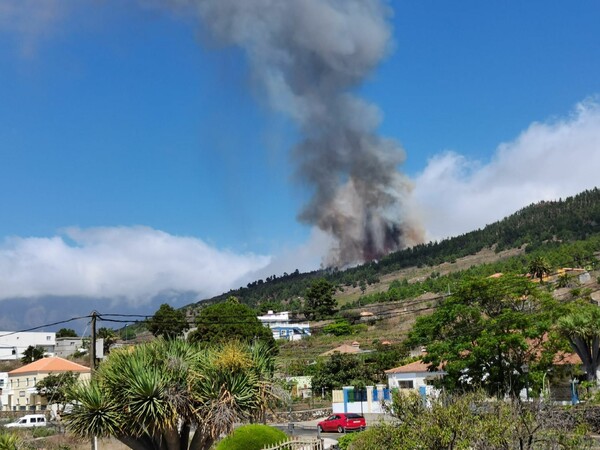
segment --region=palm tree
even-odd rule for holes
[[[269,397],[273,362],[273,357],[268,346],[253,347],[235,342],[212,348],[201,348],[195,344],[184,341],[160,339],[147,344],[112,351],[109,359],[102,363],[90,384],[80,384],[71,392],[77,406],[65,419],[68,428],[80,437],[113,436],[134,450],[150,449],[159,450],[207,450],[221,434],[232,431],[234,422],[255,418],[263,408],[265,395]]]
[[[586,380],[589,381],[597,380],[597,371],[600,364],[600,307],[588,303],[578,302],[573,304],[570,313],[564,316],[559,320],[558,324],[560,332],[567,338],[571,346],[580,358],[586,372]]]
[[[530,261],[529,266],[529,272],[533,278],[539,278],[541,284],[543,282],[543,276],[551,274],[551,267],[549,263],[545,257],[541,256],[536,256]]]

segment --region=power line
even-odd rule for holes
[[[20,333],[28,332],[38,330],[44,328],[67,323],[77,320],[79,320],[92,317],[89,315],[85,316],[75,317],[69,319],[52,323],[42,325],[35,327],[30,328],[12,332],[0,335],[0,338]]]

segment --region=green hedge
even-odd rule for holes
[[[260,450],[266,446],[282,442],[287,439],[287,435],[282,431],[271,426],[256,424],[242,426],[236,429],[227,437],[220,441],[215,450]]]

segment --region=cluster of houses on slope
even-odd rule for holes
[[[65,358],[78,352],[83,353],[87,352],[85,338],[81,337],[56,337],[56,333],[52,332],[18,332],[0,331],[0,361],[18,360],[22,358],[27,348],[32,347],[43,348],[45,355],[58,356]],[[96,344],[96,354],[98,358],[103,358],[103,339],[97,339]]]
[[[2,386],[0,390],[0,411],[43,411],[47,409],[49,401],[47,398],[38,395],[36,384],[49,375],[71,372],[75,373],[79,375],[78,379],[82,381],[89,380],[91,373],[90,368],[59,357],[53,356],[40,359],[9,372],[4,372],[0,373],[0,382]]]
[[[0,373],[0,411],[30,411],[46,409],[45,399],[37,395],[35,384],[49,374],[70,371],[80,373],[80,379],[86,379],[90,372],[88,368],[63,359],[77,352],[85,352],[85,339],[80,337],[57,338],[54,332],[0,332],[0,361],[21,360],[26,349],[32,346],[44,348],[46,358],[7,373]],[[444,371],[430,371],[428,365],[419,360],[408,364],[387,370],[387,385],[368,386],[366,390],[366,395],[356,396],[352,387],[347,387],[332,393],[334,412],[352,412],[360,406],[361,412],[380,412],[382,400],[388,399],[390,390],[399,389],[416,390],[424,396],[433,394],[431,380],[444,376]],[[263,325],[270,328],[275,339],[298,340],[311,335],[310,325],[306,322],[300,323],[291,319],[289,312],[269,312],[257,317]],[[329,356],[335,353],[362,354],[372,351],[361,349],[358,342],[351,342],[325,352],[319,356]],[[296,386],[296,395],[306,397],[311,395],[310,377],[288,377],[288,381],[293,382]],[[103,356],[103,342],[98,340],[96,353],[99,357]]]
[[[36,411],[45,410],[47,406],[47,400],[37,394],[36,384],[48,375],[69,372],[80,373],[79,379],[84,380],[90,376],[90,369],[84,366],[65,359],[63,359],[74,354],[86,352],[85,338],[79,337],[73,337],[57,338],[55,332],[18,332],[0,331],[0,361],[13,361],[20,360],[29,347],[39,348],[43,349],[45,357],[34,362],[8,372],[0,372],[0,411]],[[97,355],[100,359],[103,355],[103,343],[100,338],[96,343]]]
[[[283,339],[293,341],[302,339],[303,337],[311,335],[309,322],[302,323],[298,323],[291,320],[289,311],[276,313],[270,310],[264,315],[258,316],[259,321],[265,326],[271,329],[273,334],[274,339]]]

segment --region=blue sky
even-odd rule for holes
[[[124,298],[130,306],[148,305],[147,299],[167,291],[196,292],[199,297],[214,294],[260,275],[317,267],[328,238],[295,219],[311,190],[297,180],[289,150],[298,139],[294,122],[272,110],[251,79],[246,55],[240,49],[215,42],[199,19],[148,1],[115,1],[3,0],[0,6],[0,206],[0,266],[4,271],[4,298],[43,299],[49,296],[111,299]],[[408,157],[402,169],[415,184],[414,203],[429,238],[440,238],[485,225],[533,201],[570,195],[595,185],[600,164],[600,114],[596,95],[600,92],[600,7],[596,1],[416,2],[395,1],[391,21],[393,35],[388,55],[356,92],[382,110],[381,134],[400,141]],[[189,257],[191,269],[186,275],[176,263]],[[87,274],[82,282],[66,275],[81,269]],[[214,276],[192,280],[200,272],[222,275],[217,284]],[[133,269],[115,270],[116,261]],[[145,250],[123,248],[136,242]],[[152,273],[146,287],[139,280]],[[162,261],[147,268],[147,259]]]

